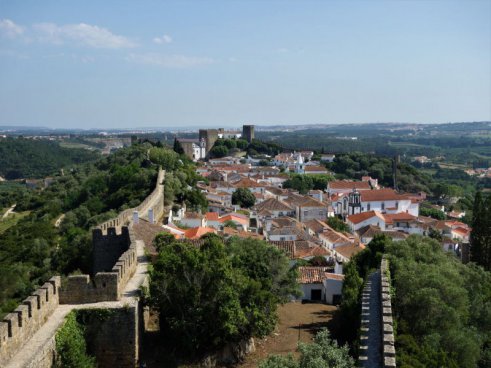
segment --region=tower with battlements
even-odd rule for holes
[[[254,138],[254,130],[255,126],[253,125],[243,125],[242,135],[242,139],[248,140],[246,141],[250,143],[255,139]]]

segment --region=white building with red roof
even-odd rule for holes
[[[299,276],[298,281],[300,285],[302,294],[299,299],[304,300],[319,301],[323,301],[329,304],[339,304],[341,300],[342,288],[345,275],[330,273],[326,267],[299,267]]]
[[[377,226],[382,231],[402,231],[409,234],[423,234],[425,228],[421,222],[419,221],[417,217],[405,212],[392,214],[384,214],[378,211],[369,211],[351,215],[346,218],[346,222],[352,231],[357,231],[367,226]]]

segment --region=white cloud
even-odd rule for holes
[[[168,44],[172,42],[173,41],[172,37],[166,34],[165,34],[161,37],[155,37],[153,40],[154,43],[161,44]]]
[[[136,47],[135,43],[126,37],[114,34],[107,29],[93,25],[83,23],[77,24],[71,24],[59,26],[53,23],[41,23],[33,25],[33,28],[36,33],[39,40],[55,44],[61,44],[73,42],[86,46],[95,48],[118,49]]]
[[[14,23],[12,20],[8,19],[1,19],[0,22],[0,34],[9,38],[14,38],[20,36],[24,33],[24,28]]]
[[[130,54],[126,59],[127,61],[142,64],[158,66],[166,68],[187,68],[211,64],[215,62],[215,60],[211,58],[205,57],[193,57],[181,55],[163,55],[151,53],[145,54]]]

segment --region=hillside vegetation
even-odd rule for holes
[[[97,153],[83,149],[75,148],[65,148],[60,146],[59,143],[47,140],[40,140],[26,139],[21,137],[17,138],[9,138],[0,138],[0,175],[6,179],[10,180],[22,178],[40,178],[51,175],[57,174],[61,168],[68,167],[73,165],[96,160],[100,156]]]
[[[16,202],[16,212],[27,214],[0,234],[0,314],[11,310],[38,285],[54,274],[68,274],[74,272],[89,273],[91,264],[91,235],[90,228],[99,223],[115,216],[118,212],[138,205],[154,189],[158,165],[147,158],[151,144],[144,144],[121,149],[112,155],[102,158],[95,162],[74,166],[72,170],[64,176],[57,176],[54,183],[42,191],[35,191],[16,186],[6,185],[5,190],[1,191],[0,202],[5,209]],[[66,215],[58,228],[53,225],[62,213]],[[189,163],[183,163],[180,168],[184,171]]]

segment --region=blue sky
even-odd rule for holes
[[[491,120],[491,1],[483,0],[452,1],[448,0],[430,1],[205,1],[0,1],[0,125],[34,125],[56,127],[114,128],[184,126],[189,125],[232,126],[244,123],[269,124],[400,122],[436,123]]]

